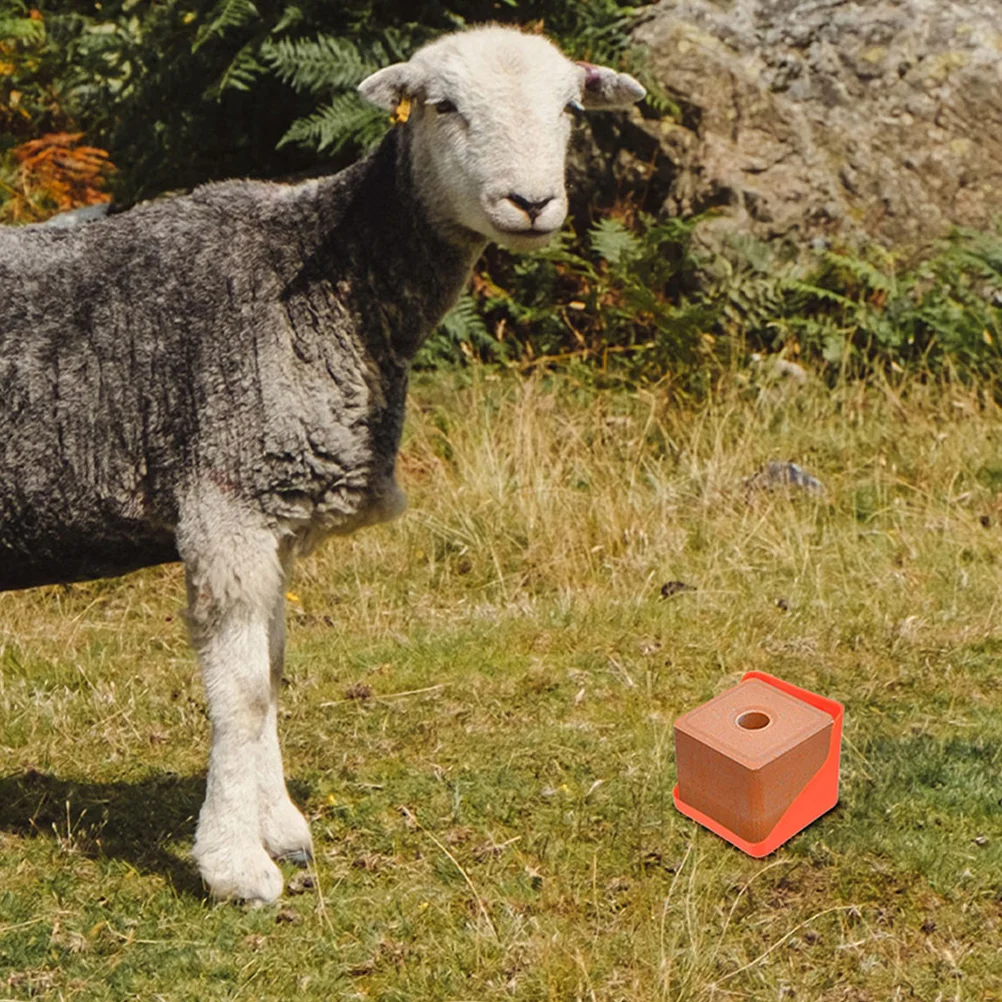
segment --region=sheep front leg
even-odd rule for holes
[[[202,667],[212,728],[206,795],[199,817],[193,853],[205,882],[214,897],[270,902],[279,897],[284,883],[263,842],[259,790],[262,774],[263,748],[273,748],[266,736],[275,726],[274,687],[272,681],[269,632],[273,611],[282,591],[283,579],[274,536],[265,529],[246,527],[232,512],[204,503],[178,529],[178,545],[186,570],[189,628]]]
[[[277,730],[277,716],[285,653],[285,597],[284,590],[288,569],[286,565],[286,576],[271,613],[269,634],[271,697],[267,719],[259,745],[258,798],[262,840],[267,851],[275,858],[287,859],[300,865],[306,865],[312,857],[312,841],[308,823],[290,799],[286,787]]]

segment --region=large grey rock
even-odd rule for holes
[[[682,121],[633,120],[631,129],[645,133],[635,170],[644,171],[645,143],[656,147],[657,162],[646,168],[667,210],[688,214],[715,205],[726,206],[725,218],[713,225],[741,229],[766,239],[787,238],[797,241],[836,234],[869,236],[891,243],[910,243],[943,234],[954,224],[987,228],[1002,212],[1002,0],[720,0],[662,0],[641,19],[633,32],[638,43],[648,47],[653,73],[682,111]]]

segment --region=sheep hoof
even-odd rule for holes
[[[280,897],[283,889],[283,879],[281,873],[262,846],[256,843],[234,850],[221,850],[199,853],[197,845],[194,852],[204,882],[213,898],[221,900],[234,900],[257,904],[272,903]]]
[[[297,865],[304,866],[310,862],[313,856],[311,835],[309,825],[301,813],[290,801],[286,800],[268,811],[263,811],[261,831],[263,845],[272,858],[291,862]]]
[[[313,856],[312,849],[306,848],[304,849],[297,849],[286,852],[277,858],[300,867],[306,867],[312,862]]]

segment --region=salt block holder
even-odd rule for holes
[[[837,804],[843,712],[843,705],[762,672],[754,671],[744,674],[741,683],[680,717],[675,723],[676,760],[678,781],[673,792],[676,809],[755,858],[766,856]]]

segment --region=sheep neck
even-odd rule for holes
[[[410,143],[406,129],[393,129],[373,152],[345,171],[321,183],[321,231],[315,254],[300,277],[310,274],[333,284],[337,296],[354,315],[377,358],[386,354],[406,365],[459,297],[486,242],[483,237],[461,228],[434,223],[416,190],[412,171]]]

